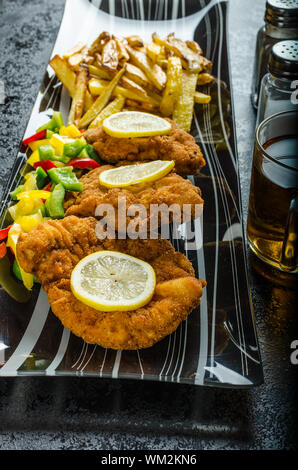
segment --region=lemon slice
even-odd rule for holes
[[[100,251],[87,256],[77,264],[72,272],[71,279],[71,288],[74,296],[87,305],[101,311],[123,311],[134,310],[143,306],[149,302],[154,293],[156,282],[155,273],[151,265],[137,258],[122,253],[110,251]]]
[[[171,171],[175,164],[175,161],[165,161],[157,160],[155,161],[118,167],[103,171],[99,176],[99,180],[100,184],[109,188],[118,187],[124,187],[144,182],[151,182],[160,179]]]
[[[166,120],[158,116],[149,113],[134,111],[125,111],[113,114],[104,120],[102,124],[105,132],[111,136],[120,138],[143,137],[169,134],[171,130],[171,124]]]

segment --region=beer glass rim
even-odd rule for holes
[[[277,117],[289,115],[292,116],[296,114],[297,116],[297,121],[298,119],[298,110],[292,110],[290,111],[285,111],[274,114],[268,117],[259,124],[256,131],[256,143],[259,148],[261,151],[266,157],[267,158],[272,161],[278,165],[295,172],[298,172],[298,169],[281,162],[267,153],[260,141],[260,133],[263,127],[270,121],[276,118]]]

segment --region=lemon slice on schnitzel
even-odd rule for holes
[[[72,272],[71,279],[71,289],[75,297],[87,305],[101,311],[124,311],[135,310],[143,306],[149,302],[153,295],[155,289],[156,281],[155,272],[150,264],[139,259],[123,253],[111,251],[100,251],[89,255],[84,258],[77,264]]]
[[[166,175],[173,169],[175,162],[173,161],[169,161],[155,160],[155,161],[137,164],[123,166],[106,170],[100,173],[99,178],[100,184],[108,188],[119,187],[124,187],[139,183],[156,181]]]
[[[102,124],[104,131],[109,135],[113,137],[121,138],[144,137],[169,134],[171,130],[171,126],[170,122],[158,116],[152,114],[139,111],[124,111],[113,114],[104,120]]]

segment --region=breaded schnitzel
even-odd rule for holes
[[[83,184],[83,193],[72,193],[71,197],[65,202],[66,215],[75,215],[81,217],[95,216],[96,207],[102,204],[109,204],[113,206],[115,213],[116,231],[118,228],[117,224],[118,218],[118,198],[125,198],[126,202],[126,207],[137,208],[140,203],[146,211],[143,218],[141,212],[139,215],[139,231],[149,231],[149,228],[156,230],[161,222],[168,223],[159,216],[158,219],[154,219],[154,204],[159,205],[164,204],[168,207],[172,206],[173,210],[168,212],[169,216],[169,222],[176,220],[174,216],[179,217],[181,211],[181,222],[185,222],[189,219],[198,217],[202,210],[204,201],[201,197],[201,191],[188,180],[181,177],[173,171],[156,181],[133,185],[123,188],[110,188],[100,185],[99,176],[101,172],[114,167],[106,165],[89,172],[84,175],[80,180]],[[183,219],[183,205],[189,204],[189,215],[185,211]],[[126,217],[126,225],[134,218],[134,214]]]
[[[167,240],[98,240],[95,234],[96,219],[70,216],[63,219],[45,222],[29,233],[20,235],[17,245],[17,254],[20,265],[25,271],[34,274],[41,283],[48,296],[53,313],[59,318],[64,326],[89,343],[98,344],[107,348],[131,350],[150,347],[167,335],[173,332],[192,310],[198,306],[206,281],[195,278],[193,268],[190,262],[183,254],[176,252]],[[126,311],[104,312],[96,310],[79,301],[71,292],[70,279],[72,271],[78,262],[87,255],[100,250],[120,251],[150,263],[156,273],[156,288],[152,298],[148,304],[134,311]]]
[[[175,171],[179,174],[185,176],[195,174],[206,164],[201,151],[194,138],[188,133],[182,130],[172,121],[168,119],[171,123],[172,127],[170,134],[161,136],[130,138],[120,138],[112,137],[106,133],[102,127],[87,130],[83,134],[88,143],[92,144],[102,160],[108,163],[131,162],[142,162],[156,160],[175,160]]]

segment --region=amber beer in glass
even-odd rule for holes
[[[297,273],[298,211],[298,111],[290,111],[273,115],[261,123],[256,130],[253,162],[251,180],[247,230],[248,241],[253,252],[264,261],[286,272]]]

